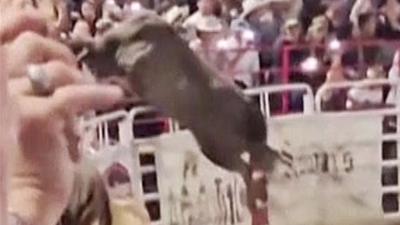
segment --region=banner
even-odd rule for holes
[[[174,134],[164,135],[152,144],[157,145],[156,162],[161,200],[161,224],[166,225],[251,225],[251,216],[246,207],[246,196],[245,185],[241,177],[237,174],[228,172],[216,166],[211,162],[201,153],[196,141],[188,130]]]
[[[268,122],[268,142],[271,147],[283,153],[287,166],[280,165],[270,179],[268,188],[269,198],[269,205],[270,225],[378,225],[383,223],[381,176],[381,142],[379,138],[382,134],[382,116],[341,116],[335,115],[319,115],[273,119]]]

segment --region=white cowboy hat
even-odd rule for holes
[[[268,6],[273,3],[288,3],[292,0],[244,0],[242,4],[243,10],[242,14],[241,15],[242,18],[246,18],[247,17],[256,10],[260,8]]]
[[[223,24],[222,20],[214,16],[206,16],[199,18],[195,25],[196,30],[204,32],[219,32],[223,30]]]

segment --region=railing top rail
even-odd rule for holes
[[[143,113],[156,111],[156,108],[152,106],[140,106],[132,108],[129,112],[128,118],[129,120],[133,120],[135,116],[137,116],[139,114]]]
[[[320,112],[322,107],[321,105],[323,96],[326,92],[327,91],[335,89],[346,88],[362,88],[369,87],[377,85],[382,86],[387,85],[400,87],[400,82],[386,79],[376,79],[372,80],[366,79],[367,80],[355,81],[349,81],[333,83],[325,84],[320,87],[317,92],[315,96],[316,111]]]
[[[386,108],[386,109],[364,110],[347,111],[331,112],[316,112],[312,115],[318,115],[333,116],[339,118],[344,117],[355,116],[353,117],[374,116],[372,115],[379,116],[387,116],[396,115],[400,116],[400,109],[394,108]],[[297,114],[282,115],[278,115],[267,119],[270,120],[276,120],[295,119],[299,119],[305,116],[305,114],[301,113],[295,113]]]
[[[92,126],[96,125],[100,122],[106,122],[111,120],[121,118],[126,118],[124,117],[128,116],[128,112],[123,110],[119,110],[117,111],[116,111],[100,115],[90,119],[84,121],[84,126]]]
[[[270,93],[284,92],[294,90],[305,90],[310,93],[312,93],[312,89],[311,88],[308,84],[300,83],[293,83],[295,84],[276,85],[265,86],[248,89],[243,92],[247,95],[254,95],[259,94],[263,92]]]

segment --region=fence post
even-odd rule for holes
[[[282,78],[282,82],[283,84],[287,84],[289,83],[290,71],[290,56],[291,46],[285,46],[283,47],[282,62],[282,73],[281,71]],[[283,97],[282,98],[282,111],[283,113],[287,113],[289,110],[289,93],[286,91],[282,93]]]

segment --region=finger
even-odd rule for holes
[[[37,11],[29,10],[22,10],[11,14],[11,13],[1,16],[0,23],[0,45],[15,39],[18,35],[26,31],[34,32],[46,36],[48,29],[44,17],[40,15]]]
[[[81,114],[82,113],[91,110],[104,110],[109,108],[113,106],[123,99],[123,92],[120,87],[109,85],[87,85],[72,85],[60,88],[56,90],[56,91],[50,99],[52,102],[52,109],[57,113]]]
[[[32,32],[25,32],[20,35],[11,43],[7,47],[9,54],[9,64],[10,72],[12,77],[17,77],[25,75],[26,71],[26,65],[31,64],[38,64],[48,62],[54,60],[62,61],[67,64],[75,66],[77,64],[76,59],[73,53],[64,45],[54,40],[48,39],[37,34]]]
[[[54,90],[60,87],[72,84],[77,83],[83,82],[83,76],[80,71],[74,68],[59,61],[52,61],[46,64],[36,65],[42,68],[44,73],[48,76],[51,87],[50,93]],[[12,79],[8,82],[8,86],[10,91],[10,96],[21,95],[35,95],[31,82],[27,76],[19,78]]]

